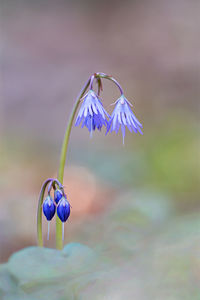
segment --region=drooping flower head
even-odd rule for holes
[[[108,126],[106,134],[110,131],[110,132],[115,131],[117,134],[121,125],[121,129],[123,138],[123,145],[124,143],[125,131],[126,125],[130,132],[134,131],[135,133],[139,132],[143,134],[141,130],[142,126],[142,125],[137,119],[131,109],[132,104],[125,98],[123,94],[122,94],[120,98],[116,101],[114,110],[113,110]]]
[[[59,201],[63,196],[63,192],[59,189],[57,188],[54,192],[54,200],[56,203],[57,205]]]
[[[43,212],[47,220],[49,221],[54,217],[55,213],[56,207],[51,196],[48,195],[44,201],[43,206]]]
[[[62,223],[62,240],[64,240],[64,223],[66,222],[70,215],[70,205],[68,201],[67,200],[66,195],[64,195],[60,200],[57,207],[57,214]]]
[[[64,224],[67,220],[70,214],[70,205],[65,194],[63,185],[59,181],[58,179],[48,178],[43,184],[40,194],[40,201],[38,207],[43,210],[43,214],[44,214],[48,222],[48,227],[47,238],[49,241],[50,227],[50,222],[53,218],[55,214],[57,207],[57,214],[59,218],[62,222],[62,237],[64,241]],[[43,202],[43,199],[46,188],[48,193],[46,198],[45,198]],[[51,193],[53,189],[54,191],[54,200],[51,196]],[[47,187],[47,183],[48,185],[48,190]]]
[[[70,214],[70,205],[66,198],[63,196],[60,200],[57,207],[57,213],[59,218],[62,222],[66,222],[66,221],[68,218]]]
[[[75,126],[79,126],[82,121],[82,123],[81,127],[82,127],[86,126],[91,134],[92,136],[92,130],[93,132],[96,128],[101,131],[102,125],[107,126],[108,122],[106,118],[107,115],[108,119],[110,117],[108,113],[105,110],[99,98],[96,93],[92,90],[90,89],[89,91],[84,98],[83,102],[80,108],[75,124]]]

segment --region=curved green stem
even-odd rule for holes
[[[61,184],[63,183],[64,171],[68,146],[72,126],[75,116],[77,110],[81,99],[84,95],[89,86],[90,82],[90,77],[89,79],[84,86],[81,92],[76,101],[69,120],[64,137],[63,143],[61,151],[60,160],[59,170],[58,175],[58,179]],[[63,248],[62,233],[62,223],[59,218],[57,214],[56,217],[56,247],[57,249],[61,249]]]
[[[53,179],[50,178],[46,180],[42,186],[40,193],[38,204],[37,215],[37,234],[38,246],[43,247],[42,229],[42,207],[43,201],[45,190],[47,186]]]

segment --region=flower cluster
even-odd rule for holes
[[[104,75],[103,79],[104,78],[111,80],[117,85],[120,90],[121,94],[120,98],[114,103],[115,107],[111,115],[108,114],[103,106],[101,101],[99,97],[99,91],[97,95],[92,86],[94,78],[94,74],[91,78],[90,89],[88,93],[83,97],[83,101],[82,103],[76,119],[75,126],[79,126],[82,123],[81,127],[83,128],[85,126],[87,127],[92,137],[92,133],[96,128],[100,131],[103,126],[105,126],[107,130],[106,131],[106,135],[110,130],[110,132],[115,131],[117,134],[121,126],[122,137],[124,142],[126,127],[128,128],[130,132],[133,132],[142,134],[141,127],[142,129],[142,124],[140,123],[131,109],[132,104],[126,99],[124,95],[121,87],[117,81],[113,78],[103,74],[99,73],[95,75],[98,83],[99,81],[99,77]]]
[[[117,134],[120,128],[121,129],[123,140],[123,145],[125,136],[126,128],[131,132],[143,134],[141,130],[142,124],[139,122],[131,108],[132,104],[127,100],[120,85],[116,79],[103,73],[94,73],[88,80],[76,101],[70,117],[64,138],[61,154],[58,177],[61,182],[63,181],[65,163],[69,139],[75,115],[79,105],[81,102],[81,105],[75,122],[75,126],[87,127],[91,137],[96,129],[100,131],[104,125],[106,129],[106,135],[110,132],[115,131]],[[40,194],[38,203],[37,224],[38,245],[43,247],[42,228],[42,210],[48,222],[48,240],[49,238],[49,230],[50,222],[57,212],[56,227],[56,246],[58,249],[62,249],[62,240],[64,240],[64,225],[70,215],[70,205],[68,201],[62,185],[57,179],[48,178],[43,184]],[[114,104],[115,106],[111,115],[106,111],[100,99],[100,94],[103,89],[102,80],[106,79],[113,82],[118,87],[120,92],[120,96]],[[96,80],[97,86],[97,92],[94,91],[93,84]],[[43,200],[47,185],[48,187],[48,192],[46,198]],[[55,191],[52,198],[51,191]],[[61,229],[61,221],[62,223],[62,232]]]
[[[47,197],[44,199],[42,207],[43,208],[43,212],[48,222],[48,240],[49,238],[49,221],[51,221],[52,220],[54,216],[56,211],[59,218],[63,224],[66,222],[70,215],[70,205],[64,192],[63,186],[61,185],[57,179],[52,179],[49,184]],[[54,196],[53,198],[50,194],[52,189],[54,190]],[[63,228],[63,239],[64,237],[64,226]]]

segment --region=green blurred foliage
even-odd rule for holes
[[[187,117],[176,115],[169,115],[168,119],[164,120],[156,130],[146,139],[144,139],[144,147],[145,151],[144,155],[148,168],[146,180],[146,183],[152,185],[155,189],[160,189],[164,192],[170,192],[176,195],[185,197],[198,195],[200,191],[200,173],[199,169],[200,165],[200,158],[198,150],[200,146],[199,142],[200,134],[199,127],[194,121]],[[188,202],[192,199],[188,198]]]
[[[125,148],[120,145],[113,152],[113,149],[97,148],[92,153],[92,149],[83,151],[81,158],[78,151],[73,153],[72,158],[76,162],[85,164],[95,171],[100,178],[109,184],[113,184],[115,187],[120,186],[148,187],[153,190],[157,190],[165,194],[171,193],[176,198],[190,203],[198,201],[198,196],[200,192],[200,156],[199,152],[200,146],[200,132],[198,123],[192,117],[176,113],[178,114],[169,114],[159,122],[159,126],[155,128],[146,128],[149,124],[144,125],[144,135],[140,138],[137,136],[131,136],[132,144],[128,143]],[[128,141],[130,141],[129,136],[127,136]]]
[[[0,182],[2,199],[0,240],[7,258],[11,250],[35,243],[34,221],[36,208],[28,205],[34,203],[43,178],[55,173],[59,157],[60,145],[67,116],[79,84],[88,73],[93,72],[93,67],[103,68],[121,78],[127,93],[137,106],[137,113],[143,114],[144,136],[127,134],[124,148],[121,144],[121,135],[103,138],[95,134],[93,140],[86,140],[86,133],[80,130],[70,146],[69,161],[90,169],[100,189],[113,188],[113,192],[107,200],[103,199],[104,212],[93,213],[73,231],[67,233],[70,241],[81,242],[66,245],[62,252],[51,249],[27,248],[14,254],[6,264],[0,266],[0,300],[100,300],[105,299],[200,300],[199,276],[200,272],[199,240],[200,232],[200,217],[199,212],[180,216],[176,200],[187,205],[190,210],[198,207],[200,188],[199,126],[195,119],[197,98],[199,94],[198,69],[199,54],[197,50],[199,21],[197,1],[182,5],[182,1],[159,1],[75,1],[67,0],[55,1],[9,0],[5,10],[6,45],[5,50],[6,83],[5,98],[5,138],[7,142],[4,150],[6,154],[0,156],[1,177]],[[10,8],[19,12],[10,14]],[[112,93],[107,96],[109,100],[113,98]],[[52,9],[46,2],[53,4]],[[125,3],[131,2],[126,8]]]
[[[31,300],[35,299],[40,300],[89,300],[112,299],[142,299],[182,300],[199,299],[200,287],[198,282],[200,266],[199,246],[200,224],[199,214],[192,214],[186,217],[179,217],[175,216],[171,199],[157,194],[129,190],[127,193],[121,193],[117,199],[100,218],[93,218],[81,228],[79,240],[84,242],[87,235],[87,243],[94,243],[91,248],[79,243],[70,243],[61,251],[46,248],[32,247],[26,248],[12,255],[8,262],[0,267],[0,296],[2,300]]]

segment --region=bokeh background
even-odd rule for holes
[[[107,1],[103,0],[67,1],[13,1],[1,1],[1,85],[0,120],[0,262],[5,262],[12,253],[27,246],[36,245],[36,213],[38,197],[42,182],[48,177],[56,176],[58,167],[63,135],[73,103],[86,80],[94,72],[102,72],[113,75],[121,84],[125,91],[127,98],[133,103],[136,115],[143,124],[144,136],[127,133],[123,147],[121,134],[108,134],[96,132],[91,140],[86,129],[73,128],[65,172],[65,189],[72,207],[72,213],[65,227],[65,243],[74,242],[84,243],[90,247],[103,249],[104,254],[118,262],[128,261],[139,283],[135,282],[137,299],[147,299],[141,293],[144,282],[150,280],[152,272],[157,272],[157,281],[163,276],[167,281],[157,286],[156,280],[153,285],[158,294],[152,293],[152,299],[179,299],[180,294],[174,292],[178,286],[188,287],[184,294],[193,297],[180,299],[199,299],[200,259],[199,255],[200,245],[200,143],[199,139],[200,53],[200,2],[196,0],[163,0]],[[105,82],[102,97],[106,109],[111,113],[113,107],[109,105],[114,102],[120,94],[111,82]],[[55,247],[55,227],[52,221],[50,241],[44,244],[49,247]],[[124,287],[129,293],[124,299],[133,299],[131,292],[134,284]],[[119,275],[127,279],[128,270],[124,267]],[[172,290],[172,294],[163,293],[165,285]],[[121,299],[113,296],[111,288],[108,299]],[[156,262],[153,266],[148,264],[148,260]],[[46,240],[46,226],[44,222],[44,236]],[[168,256],[173,257],[166,262]],[[120,284],[113,279],[114,284]]]

